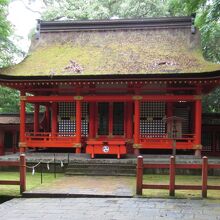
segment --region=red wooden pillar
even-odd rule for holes
[[[95,103],[89,103],[89,138],[94,138],[95,136]]]
[[[139,99],[135,99],[134,104],[135,102],[134,113],[134,143],[133,147],[135,148],[135,155],[139,155],[140,139],[140,101]]]
[[[170,162],[169,169],[170,175],[169,173],[170,177],[169,192],[170,197],[171,196],[175,196],[175,157],[173,156],[170,157]]]
[[[94,126],[95,137],[98,137],[98,128],[99,124],[97,123],[99,123],[98,114],[98,103],[99,102],[95,103],[95,108],[94,106],[95,110],[94,115],[95,119]]]
[[[36,103],[34,105],[34,133],[40,132],[39,131],[39,105],[40,104]]]
[[[25,190],[26,192],[26,161],[25,154],[21,154],[20,157],[20,191],[21,195]]]
[[[201,147],[202,149],[201,140],[201,133],[202,117],[202,105],[201,100],[200,98],[195,101],[195,117],[194,115],[195,121],[195,137],[194,142],[195,156],[201,157]]]
[[[25,140],[25,128],[26,118],[26,114],[25,110],[26,108],[26,104],[25,100],[26,100],[25,92],[21,92],[20,95],[20,141],[19,143],[20,153],[24,152],[25,150],[26,145]]]
[[[203,158],[202,165],[202,196],[203,198],[207,198],[207,193],[208,185],[207,187],[208,179],[208,158],[204,156]]]
[[[52,127],[51,128],[52,136],[56,136],[55,135],[57,132],[57,103],[52,103]]]
[[[136,174],[137,172],[136,181],[136,194],[138,195],[142,195],[143,177],[143,158],[142,156],[138,156],[137,161],[137,169]]]
[[[76,153],[80,153],[81,151],[81,100],[77,99],[76,102],[76,142],[77,144],[76,149]]]

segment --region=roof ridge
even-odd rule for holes
[[[38,20],[38,26],[37,28],[39,32],[48,32],[67,31],[71,31],[94,30],[99,30],[132,29],[141,29],[152,28],[181,27],[191,27],[194,23],[194,17],[190,16],[184,16],[180,17],[167,17],[147,18],[133,19],[129,19],[95,20],[79,20],[57,21],[44,21]]]

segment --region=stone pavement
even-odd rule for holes
[[[44,185],[29,191],[26,191],[24,194],[25,197],[72,197],[80,196],[78,197],[87,196],[92,196],[105,197],[109,196],[114,197],[131,197],[134,195],[135,185],[135,177],[105,176],[65,176],[60,178],[59,178],[53,182],[49,185]]]
[[[0,220],[94,220],[155,220],[159,219],[164,220],[174,220],[178,219],[185,220],[220,220],[220,201],[200,200],[192,200],[162,199],[132,198],[56,198],[22,198],[18,199],[14,199],[0,205]]]

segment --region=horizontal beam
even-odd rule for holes
[[[201,190],[202,188],[202,186],[196,185],[175,185],[175,189],[178,190]]]
[[[163,185],[149,184],[143,184],[142,187],[144,189],[169,189],[169,185]]]
[[[137,98],[141,100],[142,101],[167,101],[171,102],[180,101],[194,101],[199,98],[198,97],[193,95],[141,95],[137,97],[138,96],[128,95],[120,95],[117,94],[113,95],[96,95],[80,96],[82,100],[82,101],[89,102],[103,102],[110,101],[121,102],[132,101]],[[26,102],[71,102],[75,101],[77,96],[26,96]]]
[[[20,185],[20,181],[8,180],[0,180],[0,185]]]

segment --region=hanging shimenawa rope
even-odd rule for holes
[[[32,166],[27,166],[26,164],[26,168],[32,169],[32,175],[36,174],[35,173],[35,168],[39,166],[41,163],[46,163],[42,161],[39,161],[36,165]],[[47,169],[50,170],[50,165],[49,164],[54,161],[53,159],[51,160],[47,162],[46,161],[47,167]],[[60,161],[60,166],[63,167],[64,165],[63,161],[61,159]]]

